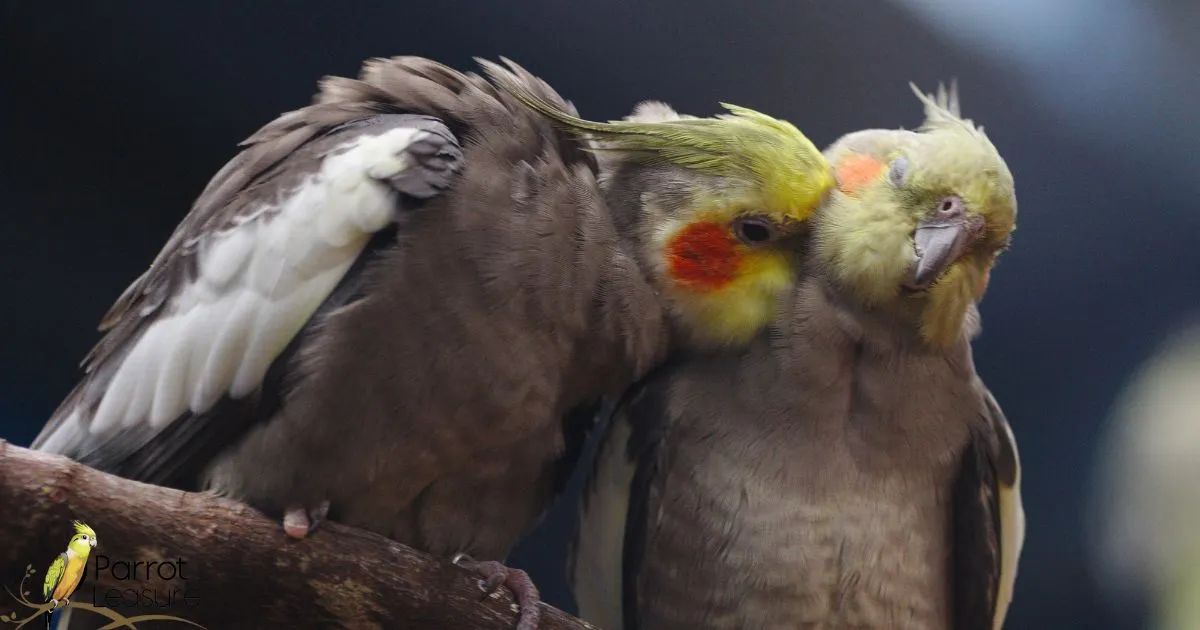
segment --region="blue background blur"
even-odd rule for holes
[[[1020,206],[1019,231],[991,282],[975,359],[1021,439],[1029,529],[1010,628],[1139,628],[1139,606],[1100,598],[1086,564],[1083,504],[1100,424],[1129,372],[1200,303],[1200,151],[1200,3],[1193,0],[899,0],[617,1],[289,2],[42,2],[0,5],[0,184],[1,202],[0,436],[26,445],[78,377],[77,364],[97,338],[93,327],[114,298],[145,268],[211,175],[235,152],[235,144],[276,115],[307,103],[321,74],[354,75],[365,57],[416,53],[468,70],[473,56],[509,56],[549,81],[591,119],[617,119],[643,98],[664,99],[686,113],[711,114],[724,99],[792,120],[822,146],[853,129],[919,125],[922,112],[906,83],[932,89],[938,80],[958,76],[964,113],[984,125],[1016,176]],[[572,505],[561,506],[513,561],[532,570],[549,602],[572,608],[562,583],[561,556]]]

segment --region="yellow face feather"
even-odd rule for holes
[[[80,521],[76,520],[73,524],[75,532],[67,547],[86,560],[90,552],[98,543],[95,531],[89,526]]]
[[[741,273],[728,284],[720,288],[701,292],[673,291],[680,316],[685,320],[686,327],[694,333],[694,340],[701,345],[718,346],[733,346],[748,343],[765,324],[777,316],[776,306],[778,298],[790,288],[795,281],[795,262],[791,256],[779,250],[745,252],[741,267]]]
[[[738,235],[739,223],[749,220],[771,220],[769,190],[748,186],[724,186],[717,190],[705,185],[706,179],[698,179],[684,204],[688,211],[677,218],[665,220],[650,201],[642,207],[659,216],[648,257],[659,266],[659,277],[670,279],[663,287],[673,303],[673,311],[694,344],[701,346],[743,345],[778,314],[777,301],[795,282],[798,253],[792,238],[806,225],[802,222],[773,223],[777,233],[772,240],[762,243],[749,243]]]
[[[811,141],[790,123],[744,107],[722,103],[728,114],[708,118],[682,117],[596,122],[581,119],[542,99],[498,66],[479,60],[495,84],[525,105],[569,132],[594,141],[588,150],[617,156],[626,165],[675,167],[692,174],[687,180],[683,204],[663,202],[671,211],[655,206],[655,201],[644,202],[644,213],[653,218],[648,259],[658,268],[677,315],[696,343],[703,345],[744,344],[776,315],[778,297],[794,282],[796,260],[787,237],[799,231],[835,183],[827,161]],[[739,234],[739,223],[747,219],[767,221],[773,234],[769,241],[750,243]]]
[[[1016,202],[1011,172],[982,130],[958,115],[957,94],[941,89],[936,97],[917,93],[926,107],[926,120],[918,132],[869,130],[845,136],[825,153],[839,176],[839,185],[816,223],[818,249],[832,278],[870,307],[896,306],[917,313],[921,337],[932,347],[945,347],[960,339],[967,309],[982,297],[992,265],[1007,246],[1016,220]],[[918,257],[913,238],[919,221],[932,217],[941,201],[952,196],[961,199],[967,216],[983,225],[981,231],[927,290],[907,291],[904,286]]]

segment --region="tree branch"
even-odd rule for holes
[[[100,544],[92,553],[84,580],[72,601],[118,609],[125,615],[172,614],[213,630],[223,628],[429,628],[509,630],[516,626],[518,608],[506,588],[485,597],[475,574],[374,534],[328,522],[306,540],[287,539],[279,524],[243,504],[202,493],[189,493],[145,484],[106,474],[61,457],[17,447],[0,440],[0,582],[15,594],[30,564],[35,572],[24,585],[32,601],[39,604],[45,568],[71,537],[73,519],[83,520],[95,530]],[[551,630],[595,628],[561,611],[543,604],[540,629]],[[26,617],[33,612],[0,589],[0,612]],[[143,598],[135,607],[110,604],[138,594]]]

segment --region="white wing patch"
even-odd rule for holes
[[[197,278],[166,304],[164,316],[149,326],[119,366],[107,388],[88,430],[94,435],[147,422],[157,430],[187,411],[201,413],[210,409],[224,395],[242,399],[256,391],[271,364],[340,281],[375,232],[385,227],[393,218],[397,194],[384,180],[410,165],[405,148],[429,132],[403,127],[376,136],[359,136],[341,146],[322,162],[320,169],[274,205],[264,204],[239,224],[223,233],[206,235],[199,245]],[[79,409],[74,410],[63,427],[50,436],[43,448],[52,451],[79,429]]]
[[[1017,471],[1011,488],[999,483],[1001,567],[1000,581],[992,630],[1001,630],[1008,608],[1012,600],[1019,558],[1024,542],[1026,523],[1020,491],[1021,476],[1019,455],[1015,438],[1007,422],[1001,421],[1001,425],[1012,448]]]
[[[573,580],[573,587],[581,617],[590,623],[609,630],[621,630],[623,626],[622,588],[624,537],[632,485],[636,467],[625,455],[632,428],[620,415],[615,415],[603,449],[598,455],[599,465],[594,478],[594,493],[588,497],[588,509],[580,520]]]

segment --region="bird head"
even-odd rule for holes
[[[800,235],[807,229],[807,219],[834,186],[833,174],[820,151],[792,124],[746,108],[723,103],[728,114],[704,118],[681,116],[662,103],[644,103],[627,119],[602,123],[583,120],[545,102],[513,82],[500,82],[503,89],[569,132],[591,141],[589,149],[598,154],[601,167],[600,183],[620,231],[634,242],[639,259],[667,298],[680,328],[696,345],[712,347],[745,343],[776,315],[778,298],[794,284]]]
[[[912,86],[925,108],[926,120],[918,130],[867,130],[846,135],[825,151],[838,182],[814,227],[818,256],[837,285],[869,306],[899,308],[913,315],[923,340],[932,347],[946,347],[961,337],[968,308],[983,298],[996,257],[1008,247],[1018,213],[1011,171],[981,128],[961,117],[954,85],[948,92],[942,85],[937,95],[925,95]]]
[[[89,553],[91,549],[96,547],[98,542],[95,531],[89,526],[80,521],[75,520],[73,524],[75,532],[70,541],[68,547],[77,554],[86,557]]]

